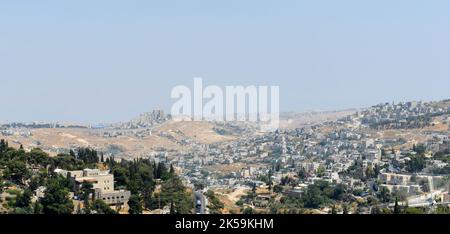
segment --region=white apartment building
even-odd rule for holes
[[[114,175],[109,173],[109,171],[102,171],[98,169],[87,169],[75,171],[68,171],[60,169],[56,169],[54,172],[63,176],[71,179],[75,181],[78,186],[86,182],[91,183],[95,192],[94,195],[97,199],[103,200],[106,204],[113,205],[123,205],[127,203],[131,195],[130,191],[122,190],[115,190],[114,185]]]

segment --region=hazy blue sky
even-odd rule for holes
[[[337,109],[366,106],[386,101],[419,100],[432,100],[449,98],[450,76],[450,1],[394,0],[360,1],[333,0],[325,1],[271,1],[253,0],[199,1],[191,0],[169,1],[116,1],[108,0],[46,1],[0,1],[0,116],[2,121],[63,120],[85,122],[106,122],[124,120],[157,107],[169,109],[174,100],[170,99],[171,87],[181,84],[192,86],[192,77],[201,76],[207,84],[228,85],[280,85],[281,111],[320,109]]]

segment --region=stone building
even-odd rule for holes
[[[76,171],[69,171],[58,169],[56,169],[55,172],[63,176],[71,179],[80,187],[83,183],[87,182],[93,184],[94,194],[95,198],[102,200],[107,204],[111,206],[121,206],[127,204],[128,201],[131,195],[130,191],[124,190],[115,190],[114,185],[114,175],[109,173],[109,171],[102,171],[98,169],[87,169]]]

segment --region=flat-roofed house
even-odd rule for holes
[[[79,187],[84,183],[91,183],[95,192],[94,193],[95,198],[102,200],[107,204],[117,206],[125,205],[128,201],[131,195],[130,191],[124,190],[115,190],[114,183],[114,175],[107,171],[102,171],[98,169],[87,169],[75,171],[69,171],[58,169],[56,169],[55,172],[63,176],[72,179]]]

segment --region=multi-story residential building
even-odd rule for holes
[[[131,195],[130,191],[122,190],[115,190],[114,185],[114,175],[109,173],[109,171],[102,171],[98,169],[87,169],[75,171],[69,171],[58,169],[56,169],[55,172],[63,176],[71,179],[79,186],[86,182],[91,183],[95,192],[94,193],[95,198],[103,200],[107,204],[113,206],[119,206],[127,204],[128,201]]]

